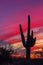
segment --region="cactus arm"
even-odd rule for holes
[[[34,39],[34,44],[36,40],[36,36]]]
[[[33,38],[33,32],[32,30],[31,37],[33,40],[33,46],[35,44],[36,38],[37,37]]]
[[[21,23],[20,26],[20,31],[23,44],[24,47],[26,47],[25,43],[25,39],[23,33]]]
[[[32,41],[31,46],[33,47],[35,43],[36,39],[36,38],[37,37],[33,38],[33,30],[30,37],[31,37],[31,43]]]
[[[35,43],[36,39],[36,38],[37,37],[33,38],[33,44],[32,42],[31,47],[33,47]]]
[[[30,16],[28,16],[28,27],[27,38],[27,42],[29,40],[30,34]]]

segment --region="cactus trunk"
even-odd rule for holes
[[[26,59],[30,59],[30,47],[28,48],[26,48]]]

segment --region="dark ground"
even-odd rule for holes
[[[5,59],[1,60],[0,58],[0,65],[43,65],[43,59],[32,59],[28,60],[30,59],[26,60],[28,59],[18,58],[13,58],[11,59]]]

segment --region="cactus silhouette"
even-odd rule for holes
[[[26,58],[29,59],[30,59],[30,47],[33,47],[35,43],[36,39],[36,38],[37,37],[33,38],[33,31],[32,31],[30,36],[30,16],[28,16],[28,29],[27,36],[27,40],[26,42],[23,34],[21,23],[20,26],[20,30],[22,41],[23,45],[26,49]]]

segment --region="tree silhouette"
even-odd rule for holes
[[[12,58],[10,54],[10,51],[5,49],[6,48],[0,48],[0,62],[12,62]]]
[[[37,37],[33,38],[33,30],[30,36],[30,16],[28,16],[28,29],[27,36],[27,40],[26,42],[23,34],[21,23],[20,26],[20,30],[22,41],[23,45],[26,49],[26,58],[29,59],[30,59],[30,47],[33,47],[35,43],[36,39],[36,38]]]

